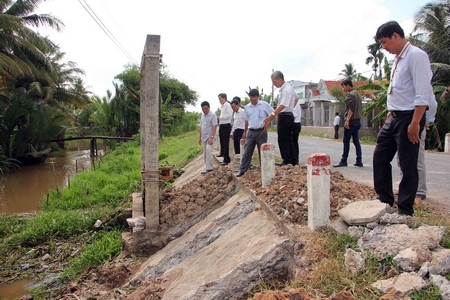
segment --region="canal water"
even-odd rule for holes
[[[90,154],[89,150],[83,150],[79,151],[63,151],[49,155],[43,164],[22,167],[9,173],[0,174],[0,213],[22,213],[40,211],[40,203],[45,200],[47,195],[51,189],[60,189],[66,186],[76,173],[90,168],[91,164]]]
[[[47,195],[51,189],[61,189],[67,186],[76,173],[88,170],[92,164],[89,150],[80,150],[76,151],[64,151],[50,154],[43,164],[22,167],[9,173],[0,174],[0,213],[5,213],[7,214],[35,212],[40,211],[40,203],[45,200]],[[20,280],[4,285],[0,285],[0,299],[17,299],[26,293],[26,287],[33,281],[26,279]]]

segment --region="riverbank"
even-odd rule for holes
[[[136,141],[123,144],[106,156],[93,168],[88,171],[77,174],[71,181],[70,187],[51,191],[47,200],[41,204],[42,212],[22,215],[0,215],[0,284],[4,285],[22,279],[29,279],[35,281],[48,280],[48,274],[57,274],[58,282],[68,282],[76,278],[89,268],[103,263],[121,253],[121,233],[127,225],[119,217],[131,204],[131,194],[140,189],[140,147]],[[198,132],[190,132],[181,138],[177,137],[164,138],[160,143],[160,163],[167,166],[170,162],[176,172],[201,151],[201,147],[197,145]],[[38,299],[49,299],[45,295],[48,291],[31,292]],[[93,226],[98,220],[104,224],[101,228]]]
[[[50,274],[57,274],[59,283],[31,293],[35,299],[59,299],[68,294],[101,296],[115,290],[118,298],[124,298],[127,292],[120,296],[121,287],[125,280],[131,276],[144,260],[122,252],[120,234],[124,229],[122,221],[119,217],[124,209],[130,206],[130,193],[139,189],[140,152],[137,144],[124,145],[104,158],[99,168],[76,176],[70,189],[64,190],[54,196],[42,214],[23,218],[2,216],[0,222],[0,236],[3,240],[0,245],[1,265],[5,267],[0,275],[1,279],[16,280],[21,278],[48,279]],[[375,299],[367,289],[367,284],[376,279],[386,278],[388,270],[395,270],[394,264],[390,261],[372,262],[372,267],[367,273],[353,277],[343,272],[342,256],[348,246],[356,248],[355,239],[345,235],[341,236],[330,230],[309,233],[309,242],[301,247],[308,251],[309,268],[302,278],[296,278],[292,282],[264,281],[259,285],[257,290],[304,286],[318,295],[328,296],[335,292],[351,287],[352,293],[359,295],[358,299]],[[160,143],[160,162],[167,165],[172,164],[179,168],[187,161],[197,156],[201,149],[197,144],[198,132],[194,132],[172,139],[166,139]],[[450,225],[446,215],[441,216],[428,212],[425,205],[417,208],[414,224]],[[339,172],[333,172],[336,176],[335,197],[339,200],[345,199],[353,200],[356,183],[339,176]],[[302,186],[297,180],[305,177],[299,173],[296,177],[282,176],[277,179],[279,188],[291,184]],[[242,182],[252,189],[257,189],[254,185],[258,180],[257,169],[247,173]],[[413,296],[413,299],[433,299],[433,287]],[[212,190],[220,184],[212,172],[207,180]],[[370,191],[370,187],[358,186],[358,191]],[[444,247],[448,247],[449,240],[448,232],[445,237]],[[104,224],[97,228],[93,227],[98,219]],[[307,199],[306,190],[301,197]],[[291,218],[286,218],[287,222],[291,222]],[[345,191],[346,195],[338,194]]]

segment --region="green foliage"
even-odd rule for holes
[[[53,238],[68,238],[80,234],[89,228],[92,227],[98,217],[97,213],[86,214],[81,211],[56,211],[52,212],[46,212],[38,215],[27,222],[20,231],[14,234],[4,241],[4,247],[7,249],[11,249],[17,247],[33,247],[46,242]]]
[[[431,283],[428,287],[420,291],[416,290],[415,289],[411,295],[410,294],[411,299],[416,300],[421,300],[425,299],[430,300],[442,300],[443,298],[439,289],[438,286],[435,285]]]
[[[167,110],[165,115],[167,118],[163,117],[164,122],[163,133],[164,136],[176,136],[186,132],[190,132],[198,128],[197,124],[199,121],[199,114],[194,112],[185,112],[181,109],[175,109],[171,110]]]
[[[79,174],[72,179],[70,188],[64,189],[58,192],[54,190],[50,191],[49,201],[42,203],[43,209],[47,211],[56,210],[69,210],[100,207],[107,206],[112,208],[118,205],[128,198],[131,193],[136,191],[140,186],[140,150],[135,142],[127,142],[118,147],[102,159],[103,163],[95,169],[91,168],[88,172],[83,172]]]
[[[357,88],[358,91],[375,91],[372,99],[372,103],[363,109],[363,114],[368,115],[371,111],[375,111],[376,115],[372,120],[372,122],[375,122],[383,120],[386,118],[388,112],[387,107],[387,93],[389,85],[389,81],[379,81],[376,83],[370,83]]]
[[[18,217],[13,215],[0,215],[0,239],[2,239],[5,237],[21,231],[27,223],[27,219]]]
[[[68,268],[64,270],[63,274],[61,276],[61,280],[68,280],[88,269],[89,267],[101,265],[105,262],[110,260],[119,254],[122,250],[122,245],[121,232],[116,230],[108,232],[100,232],[96,233],[95,240],[84,248],[82,254],[71,262]]]

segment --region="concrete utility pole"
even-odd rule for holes
[[[157,230],[159,226],[159,180],[158,157],[159,119],[159,78],[160,56],[160,35],[147,35],[141,65],[140,100],[141,141],[143,198],[146,223],[146,228],[150,230]]]

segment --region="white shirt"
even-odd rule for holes
[[[280,88],[279,93],[279,105],[283,105],[284,107],[282,111],[280,112],[293,112],[293,110],[297,96],[293,88],[290,84],[285,82]]]
[[[231,107],[230,103],[226,102],[221,106],[221,112],[219,118],[219,125],[222,124],[229,124],[231,123],[232,113],[233,112]]]
[[[334,119],[333,124],[333,126],[339,125],[340,123],[340,118],[338,114]]]
[[[394,71],[391,75],[391,93],[388,93],[387,100],[387,106],[389,111],[398,110],[414,110],[416,106],[429,106],[431,101],[431,96],[433,93],[431,83],[432,74],[431,67],[428,55],[422,50],[410,44],[406,44],[405,47],[407,47],[399,57],[396,57],[396,61],[394,64],[398,63]]]
[[[294,119],[294,123],[301,123],[301,109],[300,104],[298,101],[297,104],[294,108],[293,111]]]
[[[240,108],[239,108],[237,112],[234,112],[234,120],[232,130],[231,132],[234,132],[236,128],[237,129],[243,129],[245,128],[244,111],[245,113],[244,109]]]
[[[431,97],[428,107],[429,109],[425,111],[426,124],[427,123],[432,123],[435,121],[435,117],[437,109],[437,104],[438,106],[434,93]]]

